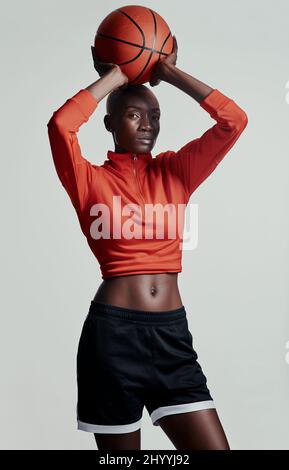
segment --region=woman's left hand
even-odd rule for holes
[[[165,59],[159,60],[153,69],[151,79],[149,82],[150,86],[157,86],[161,81],[162,80],[164,67],[168,64],[176,65],[178,48],[177,41],[175,35],[173,37],[174,44],[172,53],[169,54]]]

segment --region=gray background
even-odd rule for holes
[[[164,17],[179,42],[178,67],[235,100],[247,113],[250,122],[239,140],[213,173],[192,195],[190,202],[199,205],[199,242],[196,250],[183,252],[183,271],[179,276],[179,286],[198,354],[220,417],[232,449],[289,449],[288,425],[289,415],[288,390],[289,355],[285,345],[289,339],[288,320],[288,133],[289,107],[288,28],[289,6],[287,1],[228,1],[178,2],[165,0],[156,2],[131,2],[151,7]],[[76,429],[76,391],[75,360],[80,331],[90,303],[101,281],[99,267],[82,233],[73,207],[58,179],[52,161],[46,125],[52,114],[70,97],[99,78],[93,68],[90,48],[98,25],[109,12],[128,3],[65,0],[44,2],[7,2],[1,11],[1,171],[2,271],[0,356],[1,360],[0,440],[2,449],[95,449],[93,435]],[[165,82],[152,89],[160,102],[162,113],[160,134],[152,155],[168,149],[176,150],[214,124],[209,115],[189,96]],[[80,130],[78,135],[83,154],[96,165],[104,162],[108,148],[114,150],[111,134],[104,129],[105,97],[90,119]],[[161,427],[153,427],[145,408],[142,429],[142,449],[174,449]]]

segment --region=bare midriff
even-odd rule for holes
[[[96,293],[93,300],[104,304],[108,304],[137,310],[156,311],[165,311],[177,309],[183,306],[178,287],[178,273],[160,273],[158,274],[142,274],[122,276],[117,276],[109,278],[103,280]]]

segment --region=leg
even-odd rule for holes
[[[229,445],[222,426],[215,408],[195,411],[165,416],[159,419],[159,424],[174,445],[176,449],[209,450],[230,450]]]
[[[141,431],[139,428],[137,431],[121,434],[104,434],[94,433],[95,438],[98,450],[140,450],[141,440]]]

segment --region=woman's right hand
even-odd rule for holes
[[[112,70],[115,70],[116,72],[119,76],[120,83],[120,87],[118,88],[123,88],[127,86],[129,80],[126,74],[124,74],[120,67],[117,64],[105,62],[101,62],[98,58],[96,54],[95,49],[92,45],[91,49],[94,66],[95,69],[101,77]]]

